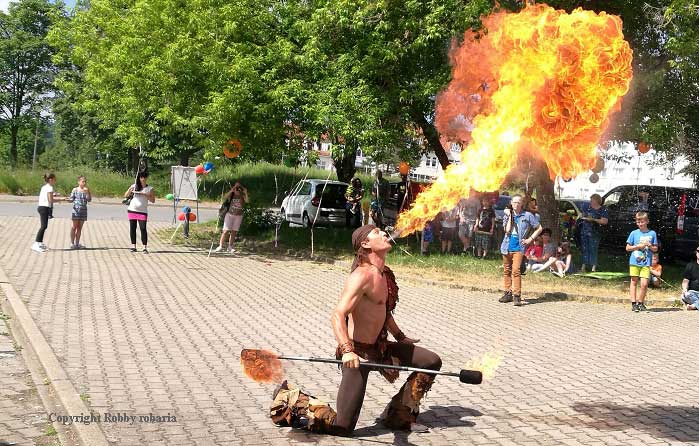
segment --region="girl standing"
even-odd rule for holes
[[[228,252],[235,252],[234,245],[235,238],[243,219],[243,206],[249,201],[247,189],[238,182],[236,182],[233,187],[225,197],[219,215],[223,215],[224,223],[219,245],[213,252],[219,252],[223,251],[225,242],[228,237]]]
[[[70,236],[71,238],[71,249],[83,249],[86,247],[80,244],[81,233],[84,223],[87,219],[87,203],[91,201],[91,193],[86,184],[86,178],[82,175],[78,177],[78,186],[73,189],[68,200],[73,202],[72,216],[71,214],[72,224]]]
[[[42,253],[48,251],[48,247],[43,242],[44,234],[47,228],[49,219],[54,217],[52,214],[54,201],[62,200],[57,197],[58,194],[53,190],[56,182],[56,176],[52,172],[44,175],[44,181],[45,183],[40,190],[38,204],[38,211],[40,218],[40,228],[36,236],[35,241],[31,249],[36,252]]]
[[[130,224],[131,252],[136,252],[136,226],[139,225],[141,236],[141,241],[143,245],[143,253],[148,254],[147,244],[148,240],[147,227],[148,203],[155,203],[155,194],[153,188],[147,185],[148,172],[142,170],[138,175],[136,183],[130,187],[123,196],[131,199],[127,211],[128,218]]]

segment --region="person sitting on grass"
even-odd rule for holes
[[[552,232],[550,228],[544,228],[541,234],[543,249],[543,254],[541,258],[541,263],[536,263],[531,267],[531,271],[536,273],[547,270],[555,264],[557,257],[558,248],[551,238]]]
[[[528,246],[525,252],[525,256],[527,260],[526,269],[527,271],[531,270],[532,266],[536,264],[540,264],[543,260],[543,246],[542,237],[537,237],[534,241],[534,243]]]
[[[652,259],[650,270],[651,275],[650,277],[649,286],[653,288],[660,288],[662,280],[661,278],[662,272],[662,266],[659,262],[659,258],[658,254],[653,254]]]
[[[699,246],[697,246],[695,250],[695,260],[687,264],[683,274],[682,289],[682,293],[681,300],[687,305],[686,310],[699,310]]]
[[[570,274],[574,272],[571,249],[569,242],[562,242],[559,247],[557,252],[557,256],[554,264],[555,270],[552,270],[552,273],[557,276],[563,278],[566,274]]]

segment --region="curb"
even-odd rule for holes
[[[25,347],[31,350],[31,354],[37,359],[47,378],[49,384],[68,415],[90,414],[90,410],[80,398],[78,393],[46,340],[31,316],[26,306],[8,280],[4,270],[0,267],[0,287],[4,293],[15,325],[19,329],[15,333],[27,341]],[[76,432],[80,444],[87,446],[109,446],[108,442],[100,427],[96,424],[85,425],[80,423],[76,423],[70,426]]]
[[[628,305],[632,301],[627,297],[593,296],[562,292],[547,292],[527,291],[528,298],[549,301],[565,301],[619,304]],[[333,258],[324,256],[312,256],[305,252],[287,249],[286,253],[270,251],[256,248],[256,243],[243,241],[242,246],[251,253],[258,254],[265,254],[283,257],[299,259],[330,264],[337,266],[345,267],[349,270],[351,263],[344,260],[337,260]],[[499,293],[502,289],[485,286],[465,285],[454,283],[437,281],[411,275],[404,275],[403,279],[426,285],[477,292]],[[647,299],[646,303],[655,307],[675,307],[678,299],[668,298],[666,299]]]

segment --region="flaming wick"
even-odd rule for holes
[[[240,359],[245,375],[257,382],[266,383],[277,383],[283,381],[283,372],[281,362],[278,356],[272,352],[265,350],[259,350],[245,349],[242,350]]]

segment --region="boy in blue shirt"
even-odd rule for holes
[[[631,253],[629,262],[630,276],[630,297],[632,304],[632,311],[636,312],[647,311],[644,302],[651,274],[650,270],[652,258],[652,254],[658,252],[657,237],[655,231],[648,229],[648,223],[649,221],[647,212],[636,212],[636,222],[638,229],[631,232],[626,243],[626,252]],[[637,296],[636,289],[640,277],[640,291]]]

